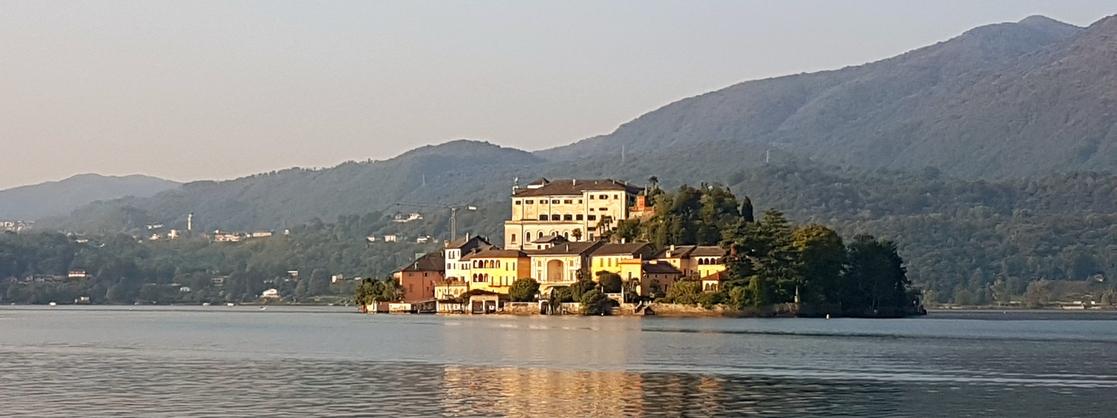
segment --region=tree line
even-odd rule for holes
[[[720,304],[741,308],[798,302],[817,310],[847,315],[898,315],[914,311],[919,303],[919,292],[913,289],[907,275],[905,263],[895,242],[859,233],[847,244],[835,230],[820,224],[792,225],[783,213],[769,208],[757,220],[751,199],[745,195],[739,200],[729,188],[718,185],[703,184],[697,188],[684,185],[670,193],[654,187],[649,194],[655,213],[649,220],[624,220],[608,238],[615,240],[648,241],[661,248],[671,245],[721,245],[730,251],[727,259],[728,277],[717,292],[704,291],[698,281],[684,281],[673,286],[665,296],[666,301],[710,306]]]

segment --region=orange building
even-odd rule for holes
[[[398,282],[403,290],[402,302],[413,303],[434,300],[436,283],[444,279],[444,261],[441,251],[427,254],[417,259],[407,266],[401,268],[397,275]]]

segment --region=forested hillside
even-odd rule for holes
[[[1117,169],[1117,58],[1117,17],[1106,18],[1084,29],[1035,15],[1020,22],[978,27],[952,39],[873,63],[829,71],[749,81],[670,104],[627,123],[612,133],[539,153],[555,160],[576,160],[586,155],[617,152],[623,145],[629,154],[653,153],[664,147],[683,146],[699,147],[716,142],[746,143],[758,148],[780,150],[838,165],[898,169],[936,167],[951,176],[967,178],[1000,178],[1034,176],[1066,171]]]

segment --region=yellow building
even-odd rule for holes
[[[682,279],[682,273],[670,263],[658,260],[652,260],[641,263],[640,285],[637,289],[637,293],[642,296],[659,297],[663,296],[675,283]]]
[[[503,294],[507,294],[512,283],[521,278],[530,278],[532,271],[531,260],[523,251],[515,250],[486,249],[463,256],[461,260],[469,262],[470,266],[469,273],[469,291],[479,290]]]
[[[568,286],[573,284],[580,278],[590,278],[590,254],[605,243],[600,241],[592,242],[570,242],[558,243],[549,248],[525,251],[531,259],[531,276],[540,282],[540,290],[544,292],[548,289],[557,286]]]
[[[640,261],[651,258],[655,253],[654,249],[650,243],[609,243],[601,246],[594,251],[591,256],[591,265],[590,269],[596,279],[597,273],[603,271],[617,274],[627,279],[622,273],[625,269],[625,263],[628,262],[630,275],[632,271],[631,264],[639,265],[639,263],[632,263],[632,261]]]
[[[631,208],[637,203],[637,197],[644,189],[614,180],[589,180],[567,179],[551,181],[546,179],[541,179],[524,187],[514,187],[512,198],[512,215],[510,220],[505,222],[504,246],[511,249],[530,249],[532,243],[542,237],[561,236],[570,241],[596,241],[604,231],[611,230],[618,222],[629,218]]]
[[[686,277],[699,279],[725,271],[726,267],[724,259],[728,252],[720,246],[672,245],[661,250],[655,255],[655,259],[669,263],[677,269]]]

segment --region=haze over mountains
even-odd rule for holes
[[[0,190],[0,219],[28,220],[32,221],[46,217],[67,215],[75,208],[100,200],[116,199],[127,196],[146,197],[177,187],[180,183],[141,175],[119,176],[105,176],[94,174],[82,174],[58,181],[47,182],[39,184]]]

